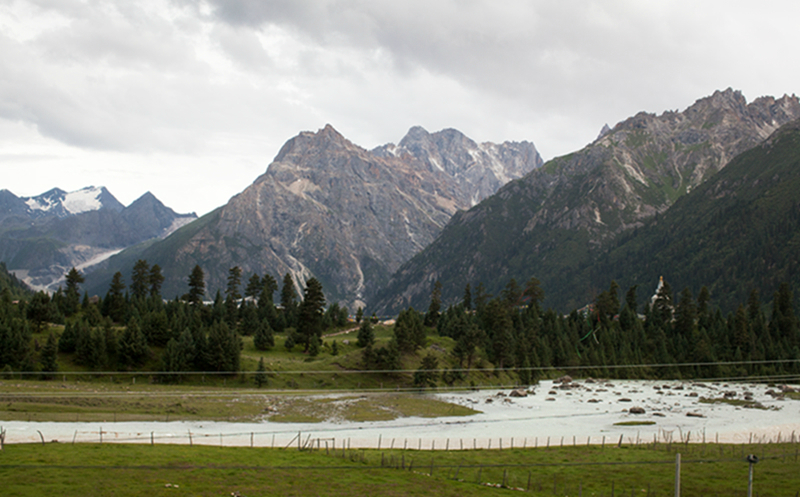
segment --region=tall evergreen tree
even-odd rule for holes
[[[58,366],[57,357],[58,349],[57,340],[54,333],[50,332],[46,343],[41,352],[40,361],[40,365],[43,379],[53,379],[53,373],[58,372]]]
[[[305,347],[305,351],[308,352],[315,337],[318,341],[322,334],[322,321],[324,308],[326,303],[321,283],[315,278],[311,277],[307,282],[304,292],[304,297],[298,309],[297,326],[297,333]]]
[[[369,320],[363,320],[359,328],[357,336],[357,341],[356,345],[363,348],[369,345],[373,345],[375,341],[375,337],[372,325]]]
[[[269,274],[265,274],[261,281],[261,291],[257,296],[259,300],[259,305],[261,305],[263,300],[263,305],[267,305],[271,306],[274,305],[274,293],[278,290],[278,285],[274,277]]]
[[[187,301],[194,305],[198,305],[202,304],[205,293],[205,283],[204,279],[205,277],[204,272],[199,265],[195,265],[189,277],[189,291],[186,297]]]
[[[681,292],[679,301],[676,307],[674,330],[680,335],[686,337],[690,337],[695,327],[696,311],[696,307],[694,303],[691,291],[686,287]]]
[[[144,300],[147,296],[149,292],[150,282],[150,267],[146,260],[140,259],[134,264],[132,271],[130,288],[131,292],[131,295],[134,300]]]
[[[426,340],[424,325],[419,313],[412,308],[410,308],[400,312],[396,321],[394,329],[394,337],[400,352],[413,352],[425,345],[425,338]]]
[[[266,373],[266,369],[264,359],[265,358],[261,357],[258,364],[254,378],[257,387],[260,388],[268,383],[268,379]]]
[[[428,310],[425,316],[425,320],[424,322],[425,326],[432,327],[436,326],[440,315],[441,306],[442,286],[441,282],[438,279],[434,284],[431,294],[430,302]]]
[[[295,317],[296,319],[297,295],[291,274],[287,272],[284,277],[281,292],[281,305],[286,327],[294,327],[296,324]]]
[[[59,351],[65,353],[71,353],[75,352],[77,343],[77,330],[73,322],[74,321],[67,321],[64,330],[59,338],[58,345]]]
[[[77,271],[75,267],[72,267],[65,277],[66,283],[66,288],[64,301],[65,307],[61,312],[67,317],[71,316],[77,312],[80,302],[80,284],[85,281],[84,277]]]
[[[229,271],[226,292],[226,298],[225,303],[229,322],[232,326],[238,321],[238,302],[242,297],[239,289],[241,284],[241,278],[242,272],[240,267],[236,266],[229,269]]]
[[[149,276],[150,296],[154,298],[160,299],[161,295],[161,291],[162,285],[165,279],[162,273],[161,268],[158,264],[155,264],[151,267]]]
[[[274,347],[274,335],[268,321],[266,319],[259,321],[254,333],[254,347],[258,350],[265,351]]]
[[[53,321],[57,316],[57,309],[52,302],[48,294],[42,291],[34,294],[26,309],[27,316],[33,325],[36,332],[40,333],[44,327],[45,323]]]
[[[113,276],[110,285],[108,293],[104,302],[107,306],[107,314],[114,322],[123,322],[126,311],[126,302],[124,292],[125,286],[121,272],[117,271]]]
[[[128,323],[125,330],[120,338],[118,345],[118,362],[120,367],[124,369],[138,366],[144,363],[150,353],[145,335],[142,331],[136,318],[132,318]]]
[[[435,387],[439,377],[438,366],[438,361],[435,356],[429,353],[422,360],[422,362],[418,370],[414,373],[413,380],[414,386],[422,388]]]
[[[242,345],[241,340],[235,331],[227,325],[226,321],[222,321],[213,323],[210,328],[207,341],[207,351],[210,370],[235,373],[239,371],[240,367],[240,357]]]
[[[261,277],[257,273],[253,273],[249,279],[244,291],[244,296],[249,297],[254,299],[258,299],[263,289]]]

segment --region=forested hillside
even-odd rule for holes
[[[655,281],[662,275],[669,278],[677,290],[688,286],[695,293],[705,284],[721,309],[732,310],[755,288],[767,302],[781,282],[790,282],[794,288],[800,285],[800,174],[800,120],[785,126],[763,144],[737,157],[721,172],[675,203],[673,207],[641,228],[623,236],[608,253],[575,278],[599,281],[615,279],[623,286]]]
[[[31,290],[22,282],[17,279],[14,275],[8,272],[5,262],[0,262],[0,292],[1,292],[11,298],[18,299],[31,296],[32,294]]]
[[[80,298],[81,274],[73,269],[66,276],[66,289],[52,296],[39,292],[26,301],[0,300],[0,367],[7,376],[21,371],[23,378],[53,379],[59,371],[91,373],[119,371],[145,375],[155,382],[205,381],[206,376],[237,379],[259,386],[276,381],[281,388],[415,388],[532,383],[544,376],[554,376],[567,371],[580,376],[631,378],[712,378],[723,379],[800,374],[800,333],[790,286],[784,282],[776,289],[772,308],[766,313],[756,290],[730,314],[720,312],[706,286],[694,297],[687,287],[676,296],[665,279],[652,300],[632,286],[621,299],[621,288],[614,282],[586,308],[566,315],[541,307],[547,292],[534,277],[521,286],[512,278],[495,297],[481,287],[465,287],[462,302],[442,312],[441,287],[436,285],[425,314],[410,308],[401,311],[395,323],[374,328],[376,320],[356,311],[356,324],[349,324],[348,309],[327,303],[321,283],[312,277],[300,298],[288,273],[280,284],[271,276],[243,275],[239,267],[230,268],[226,295],[218,292],[213,304],[204,304],[205,275],[197,265],[188,277],[187,292],[178,299],[166,301],[159,295],[163,277],[160,267],[139,259],[132,269],[129,287],[120,272],[115,274],[103,299]],[[337,331],[348,333],[357,330],[357,340],[322,334]],[[277,293],[280,304],[272,302]]]
[[[748,104],[741,93],[727,90],[699,100],[682,112],[669,111],[659,115],[641,113],[624,121],[580,151],[553,160],[519,180],[513,181],[472,209],[455,214],[437,239],[403,266],[369,304],[379,312],[423,305],[435,281],[442,282],[444,302],[456,302],[461,287],[482,283],[490,292],[498,292],[511,277],[523,280],[535,275],[548,290],[548,304],[565,313],[590,301],[613,279],[622,279],[612,271],[597,274],[591,271],[622,237],[631,237],[651,220],[671,209],[675,202],[686,195],[696,197],[698,189],[740,153],[758,146],[782,125],[800,118],[798,97],[760,98]],[[633,266],[649,264],[662,247],[653,244],[647,252],[630,252],[619,262]],[[731,246],[763,243],[757,237],[763,233],[757,230],[747,233],[754,238],[728,237]],[[626,284],[653,285],[660,275],[651,271],[636,281],[626,280]],[[723,290],[715,280],[698,275],[699,284],[709,285],[717,295]],[[684,280],[672,275],[673,267],[662,267],[662,274],[681,288]],[[731,274],[739,273],[738,264],[749,264],[748,260],[729,258]],[[742,297],[742,292],[719,302],[726,306]],[[693,261],[673,259],[673,264],[689,266]],[[771,270],[779,282],[782,276]],[[770,197],[761,202],[769,205]],[[673,236],[665,231],[663,237]]]

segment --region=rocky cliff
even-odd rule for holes
[[[731,158],[761,142],[780,126],[800,116],[800,104],[796,96],[762,97],[748,104],[741,93],[728,89],[699,100],[682,112],[669,111],[660,115],[640,113],[603,132],[597,140],[578,152],[554,159],[518,181],[513,181],[467,212],[456,214],[434,243],[402,267],[372,303],[379,310],[395,310],[410,305],[425,306],[434,280],[441,280],[445,289],[445,299],[452,302],[460,298],[465,285],[483,283],[490,292],[497,292],[512,278],[522,282],[535,275],[550,293],[548,303],[564,308],[584,303],[609,282],[581,281],[578,287],[564,283],[592,262],[600,247],[669,207],[678,199],[723,168]]]
[[[271,274],[278,279],[291,272],[299,292],[312,275],[322,282],[328,301],[339,301],[355,310],[402,264],[432,241],[455,212],[471,207],[508,181],[541,166],[541,159],[532,143],[477,144],[454,129],[431,134],[420,128],[412,128],[399,145],[387,145],[370,151],[355,145],[329,125],[317,132],[304,132],[286,142],[264,174],[224,206],[165,240],[135,255],[165,268],[165,296],[185,292],[185,278],[196,263],[206,271],[209,294],[225,287],[229,267],[241,266],[246,280],[251,273]],[[130,270],[130,256],[123,254],[108,263],[124,273]]]

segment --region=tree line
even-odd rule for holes
[[[702,286],[696,298],[687,287],[676,296],[667,280],[662,281],[655,295],[640,303],[636,285],[623,294],[615,281],[589,305],[565,315],[543,307],[545,293],[536,277],[520,285],[512,278],[498,295],[490,295],[481,284],[465,287],[462,301],[442,310],[442,286],[436,281],[426,313],[407,308],[398,315],[389,340],[375,341],[374,319],[363,319],[363,309],[357,309],[359,359],[357,367],[399,379],[405,364],[420,366],[411,379],[417,386],[464,383],[475,368],[513,375],[520,384],[531,384],[548,369],[579,368],[583,374],[598,377],[637,378],[701,378],[775,376],[800,373],[800,330],[789,285],[784,283],[774,293],[771,306],[764,306],[757,291],[726,316],[715,306],[709,289]],[[322,344],[323,331],[348,324],[348,310],[335,303],[328,305],[320,281],[310,278],[299,296],[290,273],[279,283],[270,275],[251,274],[245,284],[240,267],[230,268],[226,289],[207,302],[203,269],[196,265],[187,278],[187,293],[169,302],[160,296],[161,270],[141,259],[133,266],[129,286],[120,273],[114,275],[104,298],[80,297],[81,274],[73,268],[65,275],[65,288],[51,297],[40,291],[27,302],[14,303],[8,291],[0,292],[0,369],[7,371],[38,371],[47,379],[58,370],[58,352],[90,370],[161,371],[160,381],[179,381],[183,372],[208,371],[234,374],[241,369],[242,336],[252,336],[254,347],[263,352],[276,346],[275,333],[284,334],[284,348],[301,350],[311,358],[325,351],[336,356],[338,343]],[[43,344],[31,340],[32,333],[44,330],[47,323],[64,324],[62,334],[49,333]],[[445,353],[428,348],[432,334],[451,339]],[[256,380],[265,383],[263,359]]]
[[[44,292],[36,292],[28,300],[12,301],[10,289],[4,289],[0,295],[0,368],[7,373],[12,371],[41,372],[43,378],[51,378],[58,370],[57,353],[70,354],[74,362],[91,370],[133,371],[143,368],[163,372],[160,381],[178,381],[182,372],[209,371],[236,374],[240,369],[242,336],[252,336],[255,348],[264,352],[275,346],[274,332],[288,332],[286,348],[298,346],[312,357],[320,352],[322,331],[335,326],[345,326],[349,311],[335,303],[327,307],[322,286],[315,278],[308,279],[301,299],[289,272],[282,280],[279,305],[273,301],[279,285],[272,275],[252,274],[243,288],[241,268],[230,268],[225,293],[218,291],[212,302],[205,302],[205,274],[197,264],[188,276],[188,291],[179,298],[167,301],[161,297],[161,285],[164,280],[160,267],[139,259],[131,270],[130,285],[126,285],[121,271],[114,274],[104,298],[81,295],[80,286],[85,279],[74,267],[65,276],[65,286],[51,296]],[[43,346],[33,339],[33,333],[41,333],[50,322],[65,326],[60,334],[50,332]]]
[[[753,289],[747,302],[740,304],[735,312],[725,315],[712,305],[712,296],[706,287],[702,287],[696,299],[687,287],[676,298],[668,282],[663,280],[652,298],[640,305],[636,286],[629,288],[621,301],[619,286],[613,281],[608,289],[597,295],[592,304],[566,315],[540,307],[545,294],[534,277],[521,288],[512,278],[498,297],[487,295],[480,284],[474,293],[468,284],[462,302],[449,308],[439,316],[435,315],[440,304],[433,297],[427,316],[433,321],[439,334],[456,340],[452,354],[454,365],[469,368],[484,358],[500,369],[515,369],[521,383],[527,384],[535,380],[538,368],[580,368],[584,374],[597,377],[638,378],[704,378],[766,376],[800,373],[800,327],[794,311],[792,293],[788,283],[781,284],[774,294],[768,318],[758,292]],[[624,365],[638,366],[634,368],[617,368]]]

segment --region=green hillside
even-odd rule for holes
[[[788,282],[794,288],[799,288],[800,281],[800,121],[784,127],[763,144],[735,158],[724,170],[676,202],[668,211],[654,219],[643,228],[630,232],[593,265],[573,280],[609,281],[615,278],[623,288],[634,285],[653,285],[662,274],[677,290],[688,286],[695,295],[703,285],[708,286],[715,303],[725,310],[731,310],[739,303],[745,301],[754,288],[768,301],[781,282]]]
[[[162,294],[169,299],[184,294],[187,290],[187,280],[194,264],[184,258],[177,261],[175,255],[179,252],[178,247],[182,246],[195,235],[204,228],[217,220],[221,209],[216,209],[178,230],[163,240],[153,239],[131,247],[112,257],[105,263],[104,267],[96,270],[86,276],[85,288],[90,295],[103,295],[107,292],[114,273],[120,270],[125,280],[130,280],[130,272],[137,260],[143,259],[152,264],[157,264],[161,267],[165,278],[162,288]],[[210,266],[217,265],[213,257],[208,255],[207,260],[198,262],[207,272]],[[206,297],[214,297],[209,292]],[[229,268],[223,268],[226,273]]]
[[[724,313],[747,300],[750,290],[756,288],[767,302],[782,281],[798,287],[799,281],[797,249],[800,238],[800,182],[797,165],[800,158],[800,125],[796,120],[777,131],[769,140],[735,157],[723,170],[691,188],[679,181],[685,191],[669,208],[658,208],[659,213],[637,222],[605,213],[629,207],[617,193],[619,168],[594,146],[572,156],[554,160],[525,178],[511,183],[471,210],[456,214],[435,242],[402,267],[376,299],[378,309],[395,310],[409,305],[425,309],[434,281],[442,282],[444,303],[459,302],[467,283],[475,288],[480,282],[490,294],[497,295],[511,278],[524,282],[531,277],[539,278],[546,295],[545,305],[566,312],[590,303],[615,279],[623,289],[638,285],[642,294],[654,291],[660,276],[664,276],[678,290],[688,286],[695,295],[704,284]],[[638,183],[640,198],[669,184],[667,175],[662,182],[651,180],[647,191]],[[595,217],[596,224],[581,224],[581,218]]]
[[[5,293],[8,289],[8,295],[13,299],[19,299],[31,296],[33,292],[24,283],[19,280],[12,274],[8,272],[5,262],[0,262],[0,293]]]

